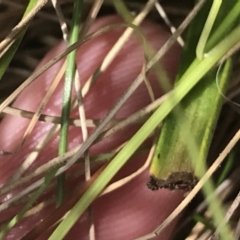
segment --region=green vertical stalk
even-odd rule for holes
[[[76,69],[76,60],[75,62],[77,50],[73,50],[67,57],[67,64],[65,78],[64,88],[63,93],[62,110],[61,127],[60,131],[59,150],[58,152],[60,156],[67,151],[68,141],[69,115],[70,115],[71,103],[71,97],[72,87]],[[72,29],[70,34],[69,45],[71,45],[78,41],[79,37],[79,29],[80,23],[83,4],[83,0],[75,0],[74,3],[73,12]],[[58,207],[63,202],[64,194],[64,187],[65,177],[62,173],[58,178],[58,186],[57,203]]]

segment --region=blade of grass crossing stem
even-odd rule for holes
[[[206,45],[206,43],[208,39],[214,23],[218,14],[220,8],[222,3],[222,0],[214,0],[211,8],[209,13],[205,24],[201,34],[199,40],[198,44],[196,48],[196,54],[199,59],[202,59],[204,54],[204,49]]]
[[[9,48],[6,52],[0,59],[0,80],[1,80],[7,68],[19,46],[22,40],[23,36],[24,36],[27,29],[28,24],[19,36],[15,41]],[[23,18],[28,14],[37,3],[39,1],[35,0],[30,0],[30,1],[24,13]]]
[[[77,50],[73,50],[67,57],[67,67],[65,76],[65,80],[63,94],[62,106],[61,125],[60,133],[59,148],[59,155],[63,154],[67,151],[68,141],[68,136],[69,120],[71,104],[71,96],[73,81],[76,69],[76,60],[75,62]],[[81,19],[81,15],[83,6],[83,0],[75,0],[74,2],[73,13],[72,30],[70,35],[69,44],[70,45],[78,41],[79,35],[79,28]],[[63,201],[64,195],[64,187],[65,177],[62,173],[58,178],[57,206],[61,205]]]
[[[213,32],[210,37],[205,47],[206,51],[208,51],[212,48],[213,48],[215,44],[221,40],[222,36],[227,36],[235,26],[239,23],[240,9],[240,1],[232,1],[234,0],[226,1],[227,0],[223,1],[222,6],[220,10],[216,20],[213,28]],[[225,9],[226,9],[230,10],[226,12]]]
[[[195,173],[193,172],[192,159],[191,155],[195,156],[198,166],[205,162],[212,136],[221,106],[222,98],[216,85],[215,81],[217,70],[212,70],[204,77],[200,84],[196,86],[173,112],[168,116],[163,125],[162,129],[154,156],[150,171],[151,176],[148,185],[152,190],[164,187],[172,189],[176,188],[187,189],[191,189],[196,183]],[[175,85],[176,86],[191,73],[198,64],[197,58],[193,62],[195,49],[205,21],[205,17],[210,5],[205,5],[199,14],[191,24],[182,57]],[[227,84],[227,78],[222,80],[226,82],[221,83],[220,89],[224,92]],[[224,1],[222,9],[226,10]],[[217,37],[215,41],[221,41]]]
[[[101,173],[97,180],[95,180],[82,197],[70,211],[66,217],[58,226],[48,240],[54,240],[63,239],[68,232],[79,218],[94,200],[103,190],[112,178],[127,161],[158,125],[186,95],[200,80],[223,56],[227,52],[240,41],[240,26],[236,28],[216,46],[209,52],[209,57],[202,60],[195,60],[192,64],[193,66],[188,73],[183,75],[179,81],[180,83],[173,92],[169,94],[164,103],[152,114],[148,120],[128,142]]]

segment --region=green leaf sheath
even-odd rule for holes
[[[148,183],[148,187],[153,190],[160,188],[179,189],[192,189],[196,183],[199,169],[205,166],[205,163],[222,104],[222,97],[220,92],[225,93],[228,82],[228,77],[231,70],[231,59],[225,65],[222,73],[218,74],[217,68],[210,70],[204,77],[181,102],[165,120],[160,134],[150,171],[150,179]],[[198,43],[198,40],[202,33],[208,12],[211,6],[211,2],[209,0],[191,24],[182,56],[177,78],[175,84],[176,87],[183,81],[193,81],[187,75],[193,72],[201,61],[195,58],[195,50]],[[227,17],[227,21],[220,22],[219,19],[227,9],[231,13],[235,7],[235,1],[228,1],[224,0],[216,21],[218,24],[213,26],[214,31],[213,38],[210,37],[212,47],[218,43],[226,34],[226,22],[228,22],[229,26],[233,27],[232,22],[236,22],[236,14],[232,17],[225,13]],[[218,87],[216,83],[216,77],[218,75]],[[209,49],[208,41],[206,47]]]
[[[167,117],[162,129],[161,133],[153,159],[150,171],[151,177],[149,184],[149,187],[154,190],[157,188],[165,187],[171,189],[190,189],[195,185],[196,181],[195,174],[198,170],[199,165],[205,164],[206,159],[222,103],[222,97],[219,91],[225,92],[228,81],[228,77],[231,69],[231,60],[228,60],[221,75],[218,80],[219,90],[216,84],[216,70],[209,73],[207,75],[188,95],[181,103],[181,109],[175,109],[175,111]],[[197,147],[196,152],[190,153],[191,148],[194,142]],[[192,172],[195,168],[195,173]],[[180,113],[182,116],[178,117]]]

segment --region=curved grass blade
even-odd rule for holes
[[[202,59],[204,56],[204,49],[205,47],[211,31],[212,29],[222,3],[222,0],[214,0],[211,8],[209,13],[205,24],[200,36],[198,44],[196,48],[196,54],[197,58]],[[200,24],[201,26],[201,21]]]

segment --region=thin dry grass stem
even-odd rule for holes
[[[63,36],[63,38],[65,41],[66,43],[68,40],[68,31],[67,24],[66,22],[60,6],[57,0],[51,0],[53,6],[55,10],[59,21]]]
[[[167,93],[154,101],[152,103],[141,109],[127,118],[125,119],[112,119],[106,127],[108,130],[104,132],[103,136],[104,138],[136,122],[141,123],[145,120],[142,119],[144,118],[150,113],[162,104],[169,93]],[[34,113],[32,112],[12,107],[7,107],[1,112],[15,116],[18,116],[31,119],[33,117]],[[56,116],[49,116],[44,114],[40,114],[39,121],[55,124],[59,125],[60,123],[61,118]],[[86,119],[86,123],[87,127],[92,128],[94,128],[98,126],[101,120],[96,120]],[[75,126],[81,126],[81,121],[78,119],[70,119],[70,125]]]
[[[32,75],[23,82],[13,93],[0,104],[0,114],[3,110],[3,109],[7,107],[21,92],[22,91],[32,82],[44,72],[69,53],[91,39],[100,35],[113,29],[113,28],[126,26],[126,24],[113,24],[104,27],[88,35],[83,39],[75,43],[68,47],[63,51],[53,58],[43,66],[35,71]]]
[[[0,212],[6,209],[12,204],[17,201],[18,201],[23,197],[35,190],[35,189],[39,187],[43,184],[44,184],[44,178],[42,178],[24,189],[19,193],[18,194],[13,196],[13,197],[2,203],[1,202],[0,208]]]
[[[25,6],[24,5],[20,3],[15,1],[3,0],[2,1],[3,3],[11,7],[11,9],[14,8],[20,10],[24,10],[25,8]],[[56,22],[57,20],[57,18],[52,14],[46,11],[40,11],[36,14],[38,14],[38,16],[42,17],[42,18],[50,20]]]
[[[9,183],[13,183],[14,181],[18,181],[19,179],[30,166],[32,165],[39,155],[44,147],[45,147],[55,134],[55,133],[59,131],[60,128],[59,125],[55,125],[57,126],[53,126],[48,132],[39,142],[36,147],[27,157],[22,164],[18,169],[11,179],[10,178]]]
[[[85,20],[83,25],[81,29],[81,32],[80,37],[86,35],[91,25],[97,16],[98,13],[103,3],[103,0],[95,0],[91,9],[86,20]]]
[[[39,0],[35,7],[14,27],[11,31],[11,32],[0,44],[0,57],[10,44],[14,42],[14,40],[18,34],[19,34],[21,30],[23,30],[26,26],[35,16],[40,9],[44,6],[45,6],[48,1],[49,0]]]
[[[192,200],[201,189],[203,186],[218,168],[222,163],[226,157],[240,139],[240,129],[239,129],[234,136],[227,145],[216,160],[214,162],[192,190],[188,195],[179,205],[164,221],[159,227],[157,227],[155,231],[149,234],[144,236],[137,239],[138,240],[153,239],[151,238],[155,237],[173,221],[184,209]]]
[[[237,189],[239,189],[238,183],[240,180],[240,168],[237,168],[229,177],[229,178],[223,181],[216,189],[212,194],[208,196],[208,198],[201,202],[193,212],[199,214],[203,213],[207,208],[208,207],[208,203],[214,195],[218,197],[221,202],[224,202],[232,193],[234,191]],[[176,232],[176,236],[180,231],[192,221],[192,217],[190,213],[183,221],[179,226]],[[195,228],[191,231],[191,232],[189,236],[189,240],[196,235]],[[201,227],[204,227],[202,224]]]
[[[224,221],[225,221],[228,222],[239,206],[240,204],[240,191],[232,203],[226,214]],[[211,237],[210,240],[215,240],[219,239],[218,237],[218,233],[224,223],[224,222],[221,224],[219,224],[219,225],[214,233]]]
[[[24,177],[23,177],[17,181],[12,182],[14,183],[7,184],[0,189],[0,195],[2,195],[10,191],[24,183],[41,174],[58,165],[59,164],[66,162],[67,160],[68,159],[75,154],[81,145],[74,148],[63,155],[59,156],[44,164],[40,167],[38,168],[32,173]],[[43,179],[44,178],[40,179],[43,180]]]
[[[228,94],[228,98],[232,101],[230,102],[234,102],[235,104],[234,105],[240,106],[240,103],[237,103],[234,101],[230,99],[234,99],[233,98],[240,95],[240,90],[237,86],[234,90],[233,88],[232,91]],[[238,83],[239,85],[239,82]]]
[[[194,7],[190,13],[187,16],[178,28],[172,35],[169,39],[162,47],[152,59],[149,63],[147,68],[151,68],[160,58],[166,54],[166,53],[172,46],[176,41],[178,37],[180,37],[183,32],[196,15],[199,12],[206,0],[200,0]]]
[[[80,81],[79,77],[80,77],[78,72],[76,71],[74,80],[75,90],[77,94],[78,108],[79,116],[81,123],[81,129],[83,141],[85,141],[86,140],[88,136],[88,132],[86,122],[86,118],[84,106],[81,91]],[[90,154],[86,153],[84,159],[85,157],[85,177],[86,181],[90,179],[91,175],[90,164],[90,160],[89,155]]]
[[[101,139],[103,139],[124,128],[134,123],[139,122],[150,113],[162,104],[167,97],[170,92],[162,96],[156,100],[152,103],[133,114],[129,117],[121,121],[114,126],[110,129],[106,131],[101,135]]]
[[[237,196],[234,200],[232,204],[226,214],[226,220],[229,221],[232,216],[238,207],[239,207],[240,203],[240,191]]]
[[[76,93],[77,98],[79,115],[81,123],[81,127],[83,140],[85,142],[88,137],[88,131],[86,123],[86,118],[85,111],[83,103],[83,98],[82,91],[80,83],[80,73],[77,72],[79,71],[76,71],[74,80]],[[89,14],[85,22],[82,27],[81,31],[80,32],[80,38],[84,37],[85,35],[88,31],[91,25],[95,19],[103,3],[103,1],[101,0],[99,1],[95,1],[94,5],[93,5]],[[84,155],[84,159],[85,179],[86,181],[90,180],[91,176],[90,156],[89,155],[88,150]],[[89,236],[90,240],[94,240],[95,238],[95,227],[93,219],[92,209],[91,206],[88,209],[89,223],[90,221]]]
[[[78,110],[81,123],[81,129],[83,141],[87,141],[86,140],[88,137],[88,131],[86,123],[86,118],[84,106],[81,92],[80,79],[79,80],[80,77],[78,72],[76,69],[75,75],[74,82],[76,93],[78,105]],[[85,181],[86,181],[90,180],[91,176],[90,156],[88,151],[86,151],[84,155],[84,161]],[[95,238],[95,230],[92,211],[91,205],[87,210],[88,214],[90,226],[89,229],[89,238],[90,240],[94,240]]]
[[[107,68],[116,56],[123,46],[133,32],[135,30],[131,27],[128,27],[124,32],[119,38],[112,48],[108,53],[104,59],[102,63],[93,74],[87,81],[84,86],[82,90],[82,93],[83,97],[87,94],[91,86],[97,79]],[[149,0],[143,9],[135,18],[132,23],[136,26],[139,26],[149,12],[152,8],[156,0]]]
[[[199,222],[198,221],[196,225],[193,229],[191,235],[190,235],[185,239],[188,240],[209,240],[210,236],[211,237],[212,232],[213,231],[207,228],[206,227],[203,223]]]
[[[42,100],[33,116],[31,121],[28,126],[27,130],[25,132],[19,145],[18,150],[22,146],[27,136],[29,135],[36,124],[40,116],[42,111],[48,102],[53,93],[60,82],[65,71],[66,67],[66,60],[61,67],[53,81],[49,87],[49,88]]]
[[[156,143],[155,145],[154,143],[150,150],[147,158],[143,166],[141,167],[133,173],[132,174],[117,181],[108,186],[102,193],[100,196],[104,195],[117,189],[123,186],[138,176],[149,167],[150,164],[156,147]]]
[[[162,18],[165,22],[165,24],[169,27],[171,32],[173,33],[176,32],[176,29],[171,22],[168,17],[164,9],[158,1],[157,3],[156,1],[155,6],[158,12]],[[184,41],[180,35],[177,39],[177,41],[180,45],[181,46],[183,47],[184,45]]]
[[[27,182],[33,178],[38,176],[57,166],[57,165],[61,165],[62,163],[66,163],[67,159],[68,159],[76,153],[77,149],[79,149],[79,146],[78,146],[73,149],[69,151],[63,155],[59,156],[44,164],[40,167],[35,170],[30,174],[19,179],[18,181],[10,182],[4,185],[0,190],[0,196],[9,192],[15,188]],[[123,144],[113,151],[113,153],[117,153],[122,147],[125,144]],[[36,183],[35,183],[31,185],[38,186],[39,179]],[[34,186],[32,189],[29,185],[31,191],[35,190]],[[26,194],[30,192],[24,190],[25,194]],[[44,181],[44,177],[39,180],[43,181]],[[0,207],[0,211],[4,210],[5,209],[1,209],[1,205]],[[11,204],[15,201],[11,201],[9,204],[9,206],[11,202]],[[8,200],[4,202],[6,205],[9,198]],[[21,197],[25,196],[22,194],[21,193]],[[15,199],[19,199],[21,198],[17,198]]]
[[[3,113],[9,114],[15,116],[19,116],[25,118],[31,119],[35,113],[33,112],[28,111],[11,107],[6,107],[3,111]],[[61,117],[45,115],[46,114],[41,114],[38,120],[41,121],[48,123],[53,123],[51,124],[59,125],[61,120]],[[100,120],[101,119],[97,120],[86,119],[86,123],[87,127],[89,127],[93,128],[97,126],[99,124]],[[69,123],[70,121],[70,125],[75,126],[81,126],[81,123],[79,119],[74,119],[70,118]],[[109,125],[109,127],[114,125],[120,121],[122,120],[120,119],[115,119],[117,120],[112,120]]]
[[[143,63],[142,71],[141,71],[143,76],[144,82],[150,98],[152,103],[153,101],[154,103],[155,98],[153,90],[151,85],[146,75],[146,64],[147,66],[146,60],[144,64]]]

